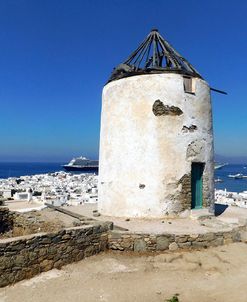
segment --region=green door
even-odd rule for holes
[[[192,200],[192,204],[191,208],[194,209],[198,209],[202,208],[203,195],[202,192],[202,182],[203,170],[204,164],[202,163],[192,163],[191,180],[191,188]]]

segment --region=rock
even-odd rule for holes
[[[247,241],[247,231],[243,231],[240,233],[240,237],[241,241],[246,243]]]
[[[14,266],[14,261],[11,257],[7,257],[3,256],[4,257],[0,257],[0,269],[6,269],[10,268]]]
[[[84,253],[85,257],[88,257],[94,254],[94,247],[93,246],[89,246],[85,249]]]
[[[178,243],[184,243],[188,241],[188,236],[186,235],[180,235],[179,237],[179,235],[175,237],[175,241]]]
[[[113,242],[112,242],[109,247],[110,247],[110,249],[114,250],[118,250],[122,251],[125,249],[118,244],[119,243]]]
[[[122,235],[122,233],[121,232],[113,231],[110,233],[110,238],[113,239],[121,239]]]
[[[63,263],[61,260],[59,260],[54,263],[54,268],[59,269],[62,267]]]
[[[81,225],[81,221],[78,219],[79,220],[74,220],[73,222],[73,226],[80,226]]]
[[[214,240],[210,242],[210,246],[218,246],[223,245],[224,242],[223,237],[219,237]]]
[[[234,242],[232,240],[231,238],[227,238],[225,239],[224,240],[224,245],[226,245]],[[247,241],[242,241],[245,242]]]
[[[237,242],[241,241],[241,233],[236,231],[237,232],[233,232],[232,237],[233,242]]]
[[[21,267],[25,265],[25,257],[21,256],[22,255],[17,255],[15,259],[15,264],[16,266],[20,266]]]
[[[17,242],[19,243],[10,246],[9,249],[9,250],[14,251],[20,251],[24,249],[25,248],[25,244],[23,243],[21,243]]]
[[[42,240],[42,244],[50,244],[51,243],[51,239],[46,237],[45,236]]]
[[[48,249],[48,254],[53,255],[57,253],[57,249],[53,246],[50,246]]]
[[[129,249],[131,247],[132,243],[133,242],[129,239],[123,239],[121,246],[125,248],[123,249]]]
[[[169,249],[170,251],[174,251],[178,249],[178,246],[176,242],[172,242],[174,243],[169,244]]]
[[[25,279],[26,276],[24,271],[20,270],[18,270],[14,275],[10,275],[9,278],[9,282],[12,283]]]
[[[190,248],[192,244],[191,242],[186,242],[182,243],[178,243],[179,248]]]
[[[160,251],[168,249],[169,245],[169,239],[167,237],[163,236],[159,236],[158,238],[157,236],[157,245],[156,247],[157,251]]]
[[[200,241],[211,241],[215,239],[215,234],[213,233],[205,233],[207,234],[199,235],[201,236],[197,239],[201,238],[202,240]]]
[[[146,250],[146,242],[142,239],[136,239],[134,242],[134,251],[139,252],[147,251]]]
[[[193,241],[192,244],[193,247],[198,248],[207,248],[209,246],[208,242],[204,241]]]
[[[188,218],[190,216],[190,212],[192,211],[189,210],[185,210],[179,214],[179,217],[182,218]]]
[[[45,260],[41,262],[40,265],[41,271],[47,271],[52,269],[53,267],[53,261],[51,260]]]
[[[97,217],[101,216],[101,214],[97,212],[93,213],[94,218],[95,217]]]
[[[31,262],[37,259],[38,257],[37,253],[36,253],[32,251],[31,250],[28,254],[29,261],[31,261]]]
[[[66,234],[62,236],[62,240],[68,240],[72,237],[68,234]]]
[[[198,237],[200,235],[196,234],[191,234],[189,238],[188,237],[188,241],[195,241]]]

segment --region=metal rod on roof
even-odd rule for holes
[[[139,50],[139,54],[137,54],[135,60],[133,61],[133,65],[135,65],[142,54],[144,50],[145,53],[146,46],[148,43],[148,38],[145,43],[144,43],[142,48]]]
[[[137,70],[138,70],[141,63],[146,53],[149,46],[149,42],[148,44],[149,40],[147,40],[147,42],[144,48],[143,47],[144,51],[141,58],[139,59],[139,63],[137,65]]]
[[[162,67],[162,61],[159,49],[159,42],[157,38],[156,45],[156,51],[157,61],[157,65],[158,67]]]
[[[147,38],[145,38],[139,47],[126,59],[124,63],[128,64],[129,63],[132,61],[135,56],[143,46],[146,42],[149,37],[150,33]]]
[[[156,46],[155,36],[153,39],[153,68],[155,65],[155,44]]]
[[[160,43],[162,49],[166,58],[167,66],[168,68],[172,67],[169,65],[171,64],[175,65],[173,66],[178,68],[178,65],[173,58],[169,53],[169,49],[167,49],[167,47],[164,43],[164,41],[160,35],[158,35],[158,39]]]
[[[227,95],[227,92],[220,90],[210,87],[211,92],[212,91],[216,91],[214,92],[220,93],[226,95]]]
[[[151,43],[149,43],[148,50],[147,49],[147,54],[145,64],[145,68],[147,68],[149,63],[149,56],[151,47]]]

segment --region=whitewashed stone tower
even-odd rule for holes
[[[188,61],[172,48],[170,44],[162,38],[155,28],[124,63],[115,68],[109,81],[103,89],[101,123],[99,170],[99,196],[98,211],[105,215],[124,217],[136,217],[159,218],[178,214],[187,209],[207,207],[213,211],[214,201],[214,183],[213,138],[210,87]]]

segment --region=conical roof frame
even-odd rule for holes
[[[157,29],[152,29],[148,36],[146,38],[134,52],[122,63],[116,67],[113,71],[109,80],[109,82],[115,80],[131,76],[144,74],[163,73],[169,72],[178,73],[190,76],[202,78],[202,77],[193,66],[174,49],[159,33]]]

